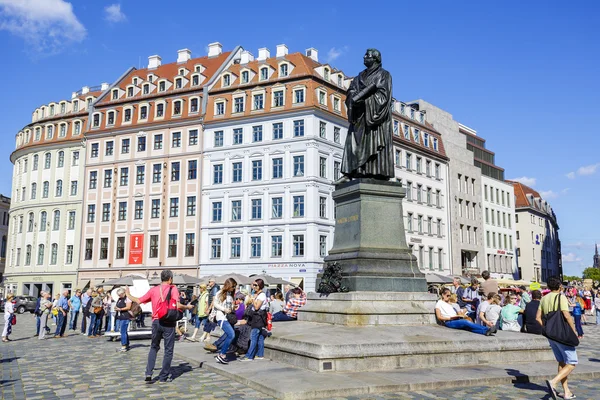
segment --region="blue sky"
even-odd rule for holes
[[[579,1],[577,5],[556,1],[508,1],[500,2],[458,1],[388,2],[366,10],[363,2],[277,2],[265,7],[255,2],[219,2],[136,0],[0,0],[0,52],[2,59],[0,114],[5,145],[0,150],[0,173],[9,176],[12,166],[8,158],[14,147],[14,135],[30,120],[31,112],[41,104],[63,99],[83,86],[115,81],[129,66],[146,65],[148,55],[159,54],[165,63],[175,61],[177,49],[190,48],[194,57],[206,54],[206,44],[219,40],[227,51],[239,44],[256,55],[259,47],[267,47],[274,53],[276,44],[285,43],[293,53],[313,46],[319,50],[319,58],[354,76],[362,67],[361,58],[366,48],[375,47],[382,51],[384,67],[393,73],[395,97],[404,101],[422,98],[450,112],[457,120],[477,130],[497,156],[496,163],[506,169],[506,178],[519,178],[545,195],[558,215],[566,274],[578,274],[591,263],[594,241],[600,241],[600,215],[596,207],[600,194],[600,130],[596,122],[600,103],[599,1]],[[12,183],[7,179],[0,181],[0,192],[9,195]]]

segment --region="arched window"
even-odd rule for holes
[[[34,215],[31,211],[31,213],[29,213],[28,228],[28,232],[32,232],[33,231],[34,223]]]
[[[57,180],[56,185],[56,192],[55,196],[57,197],[61,197],[62,195],[63,185],[63,181],[61,180]]]
[[[31,259],[32,247],[31,245],[27,245],[26,247],[26,251],[25,264],[27,266],[31,264]]]
[[[198,112],[198,99],[196,98],[192,98],[190,104],[190,112]]]
[[[36,199],[37,191],[37,185],[36,183],[32,183],[31,188],[31,198],[32,200]]]
[[[49,183],[48,181],[44,181],[43,184],[43,193],[42,197],[44,198],[48,198],[49,194]]]
[[[60,222],[60,211],[56,210],[55,212],[54,210],[53,226],[53,230],[59,230]]]
[[[46,169],[50,169],[51,167],[51,155],[50,153],[46,153],[45,156],[45,164],[44,168]]]
[[[47,219],[47,213],[46,211],[42,211],[40,214],[40,231],[46,231]]]
[[[51,265],[55,265],[57,263],[58,245],[55,243],[54,242],[51,246],[51,258],[50,263]]]
[[[57,167],[60,168],[64,166],[64,151],[60,151],[58,154],[58,163]]]
[[[33,160],[33,165],[32,170],[36,170],[38,169],[39,157],[38,155],[34,155]]]
[[[38,247],[38,252],[37,265],[42,265],[44,261],[44,244],[40,244]]]

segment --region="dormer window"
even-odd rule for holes
[[[87,107],[90,108],[92,104],[93,98],[88,98],[87,101]]]
[[[131,109],[126,109],[124,112],[124,122],[130,122],[131,120]]]
[[[118,90],[113,90],[112,93],[112,100],[117,100],[118,98]]]
[[[140,109],[140,119],[143,120],[147,119],[147,115],[148,107],[146,106],[141,106]]]
[[[405,115],[405,106],[406,105],[402,104],[400,106],[400,113],[403,115]]]
[[[66,107],[65,103],[61,103],[61,111],[59,112],[64,113],[65,113],[66,109]]]
[[[129,97],[133,97],[134,93],[134,91],[133,87],[129,87],[127,92],[127,96]]]
[[[181,115],[181,100],[180,102],[179,100],[174,102],[174,115]]]
[[[95,114],[93,117],[93,127],[99,127],[100,123],[100,116],[99,114]]]
[[[81,125],[80,122],[75,122],[74,125],[74,134],[76,135],[80,134],[80,129]]]
[[[286,77],[288,74],[288,65],[286,64],[282,64],[280,67],[280,77]]]
[[[343,80],[342,75],[338,75],[337,80],[338,86],[343,86]]]
[[[108,112],[107,124],[109,125],[113,125],[114,123],[114,117],[115,113],[113,111],[109,111],[111,112]]]
[[[152,75],[148,75],[148,80],[151,84],[153,81],[154,76]]]
[[[223,78],[223,87],[227,87],[230,86],[230,75],[224,75]]]
[[[78,111],[79,107],[79,103],[76,99],[73,103],[73,111],[76,112]]]
[[[249,79],[249,72],[247,71],[243,71],[241,75],[241,83],[248,83]]]
[[[437,138],[434,137],[433,140],[433,149],[436,151],[438,151],[438,142]]]
[[[424,123],[424,115],[426,115],[422,112],[421,111],[420,116],[419,118],[421,123]]]
[[[414,119],[415,115],[415,111],[414,108],[411,108],[410,111],[410,118],[413,119]]]
[[[38,128],[36,128],[35,135],[35,141],[39,141],[41,136],[41,130],[38,126]]]
[[[41,113],[41,118],[44,118],[45,116],[45,108],[42,108]]]
[[[194,113],[197,112],[198,112],[198,98],[192,98],[190,102],[190,112]]]
[[[425,147],[429,148],[429,137],[428,133],[424,133],[423,135],[423,139],[424,145]]]
[[[149,94],[150,90],[150,85],[148,84],[144,84],[143,87],[143,93],[144,95]]]
[[[176,89],[178,89],[182,88],[182,80],[181,78],[177,78],[175,81],[175,85]]]
[[[196,67],[195,65],[195,72],[201,72],[201,68],[198,64]]]
[[[196,75],[192,77],[192,84],[193,86],[197,86],[199,83],[199,77],[200,76]]]
[[[330,74],[330,70],[328,68],[324,68],[324,79],[328,81],[329,81]]]
[[[138,82],[138,79],[137,78],[133,78],[133,85],[137,86]]]
[[[164,81],[163,81],[159,83],[159,91],[161,92],[165,91],[166,87],[166,85]]]
[[[179,69],[179,75],[182,76],[185,74],[185,70],[183,69]]]
[[[53,116],[54,114],[54,105],[51,105],[50,108],[50,116]]]
[[[157,103],[156,114],[157,118],[162,117],[163,117],[164,113],[164,104],[160,103],[158,105]]]
[[[260,79],[263,80],[267,80],[268,78],[268,68],[266,67],[260,69]]]
[[[319,104],[322,105],[326,105],[326,93],[323,91],[319,91],[318,94],[319,100]]]
[[[334,107],[334,111],[340,112],[340,99],[336,97],[334,97],[333,102]]]

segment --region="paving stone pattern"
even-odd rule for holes
[[[94,339],[70,332],[67,338],[40,341],[32,337],[36,320],[29,314],[18,315],[18,324],[13,327],[12,343],[0,343],[0,394],[2,399],[78,399],[199,399],[272,399],[264,394],[183,361],[177,355],[177,343],[173,363],[173,382],[164,384],[156,383],[148,385],[142,381],[149,347],[149,339],[132,340],[132,349],[126,353],[119,353],[120,343],[109,342],[104,338]],[[506,399],[549,399],[545,387],[534,383],[484,387],[474,387],[391,394],[371,395],[341,398],[336,400],[451,399],[475,399],[495,400]],[[580,359],[584,358],[600,362],[600,326],[588,325],[583,327],[586,334],[578,351]],[[571,386],[578,399],[600,399],[600,386],[597,382],[585,380],[573,380]],[[159,369],[163,358],[161,350],[156,364]]]

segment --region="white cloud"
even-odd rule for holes
[[[536,178],[533,178],[524,176],[522,177],[516,178],[510,179],[510,180],[522,183],[523,184],[530,187],[535,186],[536,182]]]
[[[567,263],[578,262],[582,261],[583,260],[574,253],[570,252],[571,253],[563,254],[562,257],[562,261]]]
[[[105,19],[110,22],[114,23],[123,22],[127,20],[126,16],[121,10],[121,5],[119,4],[112,4],[110,5],[105,7],[104,12],[105,10]]]
[[[58,53],[71,44],[83,41],[86,36],[86,30],[73,12],[72,4],[64,0],[0,0],[0,30],[4,30],[23,39],[29,45],[26,51],[40,55],[50,55]]]
[[[326,56],[326,60],[329,64],[333,62],[342,55],[348,50],[348,46],[345,46],[341,48],[336,48],[334,47],[329,50]]]
[[[590,247],[589,245],[582,242],[572,242],[574,243],[569,243],[565,244],[565,247],[570,248],[581,249]]]
[[[540,196],[544,199],[550,199],[558,197],[558,193],[555,192],[551,190],[547,190],[549,191],[542,191],[540,192]]]
[[[575,179],[576,176],[585,176],[594,175],[597,171],[600,166],[600,162],[596,164],[588,165],[587,166],[583,166],[577,169],[577,171],[567,173],[566,176],[570,179]]]

